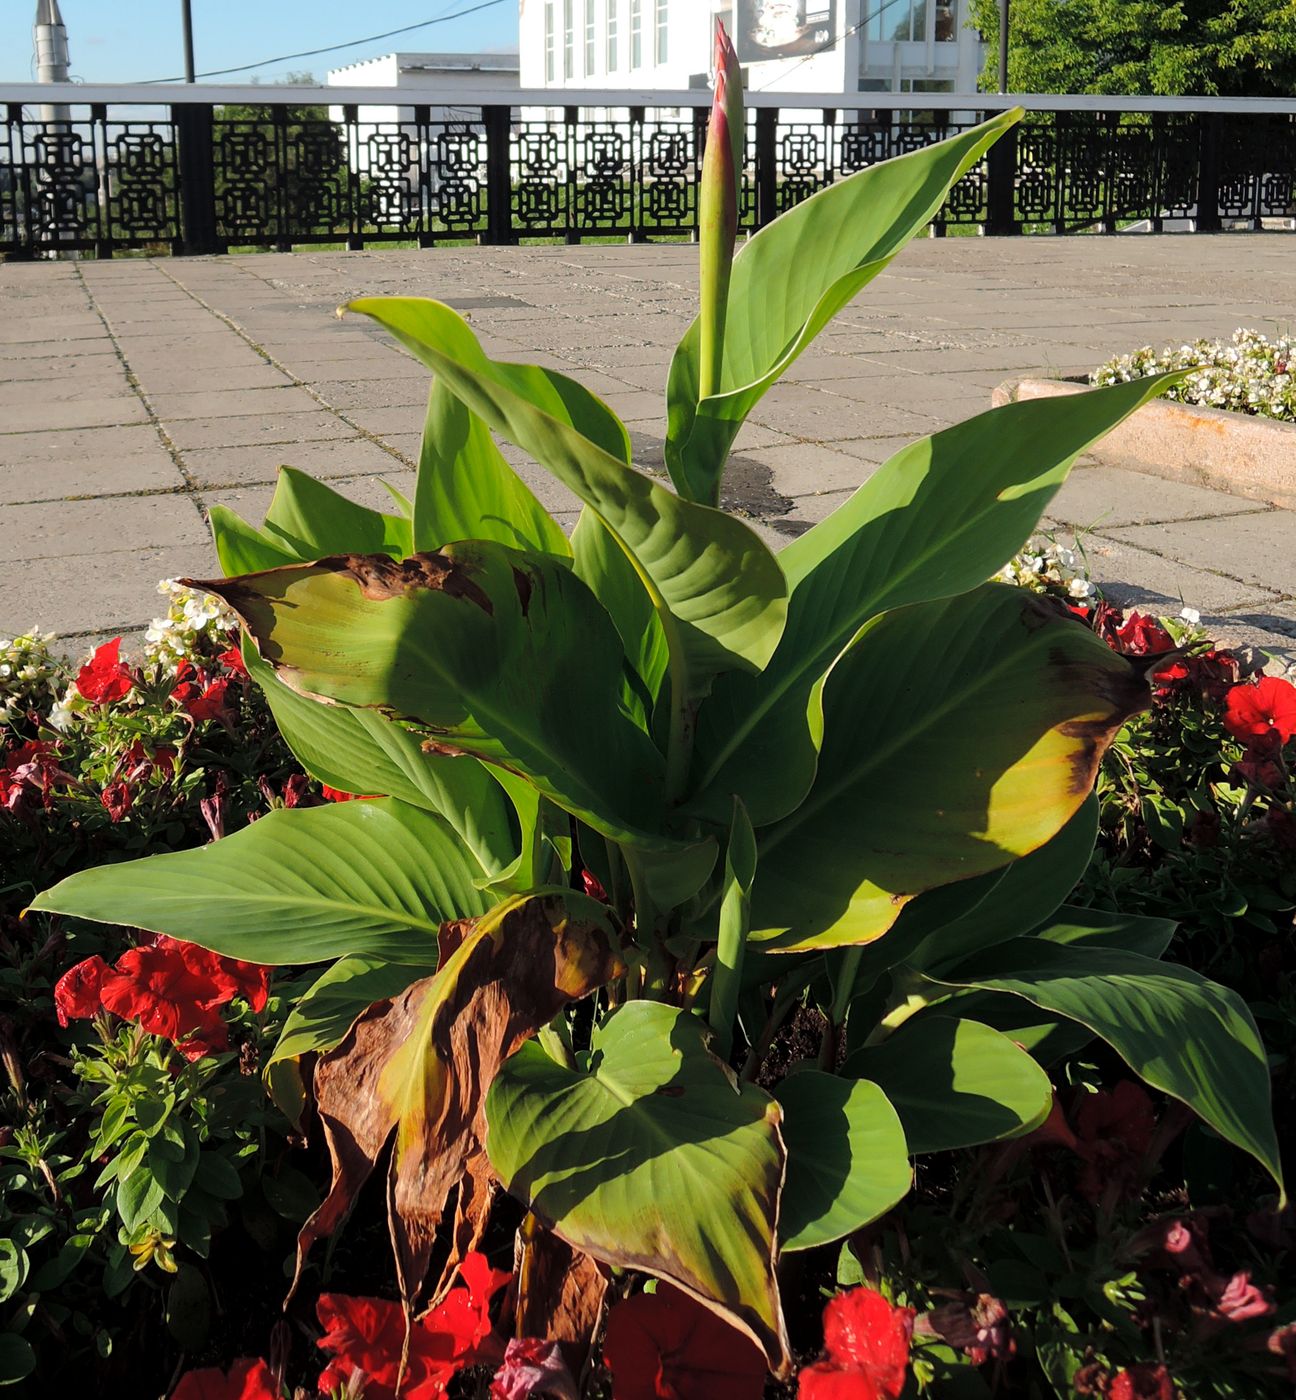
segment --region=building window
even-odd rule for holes
[[[668,57],[668,0],[655,0],[655,63],[659,65],[666,64]]]
[[[564,78],[570,80],[574,75],[574,31],[573,8],[574,0],[564,0],[564,38],[563,42],[564,56]]]
[[[958,16],[957,0],[936,0],[935,11],[935,40],[939,42],[957,42]]]
[[[631,62],[631,67],[635,69],[641,68],[643,64],[643,0],[630,0]]]
[[[552,84],[555,80],[556,75],[555,54],[555,23],[554,0],[546,0],[544,11],[544,37],[546,82]]]
[[[870,14],[867,31],[869,39],[880,42],[893,42],[924,41],[926,37],[926,28],[928,0],[880,0]]]
[[[619,0],[608,0],[606,31],[606,66],[607,72],[612,73],[617,70],[619,61],[618,46]]]
[[[594,76],[596,61],[596,39],[595,0],[584,0],[584,71],[586,77]]]

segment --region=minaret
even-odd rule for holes
[[[42,83],[65,83],[69,81],[69,59],[67,33],[57,0],[38,0],[33,33],[37,66],[37,80]],[[63,105],[44,105],[41,109],[41,121],[47,123],[70,121],[70,109]]]

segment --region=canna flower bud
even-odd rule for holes
[[[719,390],[730,274],[738,223],[738,201],[744,139],[744,110],[740,69],[734,49],[721,20],[715,20],[715,88],[702,167],[700,191],[700,350],[699,383],[700,397],[704,398]]]

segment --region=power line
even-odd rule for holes
[[[482,2],[451,14],[445,14],[411,25],[358,39],[320,48],[283,55],[256,62],[196,74],[196,78],[208,78],[236,73],[296,59],[310,57],[376,42],[460,18],[502,4],[505,0],[482,0]],[[144,80],[144,85],[183,81],[183,75],[160,79]]]

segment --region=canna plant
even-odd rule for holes
[[[702,311],[677,348],[668,381],[666,456],[674,490],[632,466],[627,429],[601,400],[553,369],[492,360],[456,312],[430,299],[353,301],[433,372],[415,492],[389,514],[363,508],[287,467],[261,527],[217,507],[211,521],[225,578],[195,584],[225,599],[243,622],[245,661],[303,767],[329,786],[369,799],[275,813],[211,845],[72,875],[32,907],[163,932],[257,964],[324,964],[292,1012],[268,1073],[277,1098],[296,1112],[312,1101],[334,1161],[330,1193],[300,1234],[299,1272],[313,1242],[334,1232],[383,1156],[397,1274],[407,1306],[442,1295],[503,1189],[526,1205],[518,1321],[527,1333],[589,1340],[611,1268],[633,1268],[682,1288],[759,1342],[777,1375],[790,1367],[778,1282],[780,1256],[843,1238],[886,1211],[909,1190],[913,1157],[1027,1133],[1050,1112],[1049,1060],[1095,1036],[1281,1181],[1262,1046],[1247,1007],[1232,993],[1161,959],[1173,926],[1067,907],[1096,837],[1094,774],[1108,742],[1150,698],[1146,671],[1032,593],[985,581],[1026,541],[1077,455],[1176,379],[1172,375],[996,409],[903,448],[832,515],[774,555],[750,527],[716,508],[727,454],[748,412],[834,315],[887,265],[1020,111],[857,174],[809,198],[733,253],[742,123],[737,65],[720,30],[717,96],[702,181]],[[585,504],[569,540],[505,461],[495,437],[517,444]],[[820,1029],[818,1050],[771,1086],[769,1050],[790,1018]],[[438,1240],[451,1252],[430,1289],[429,1265]]]

